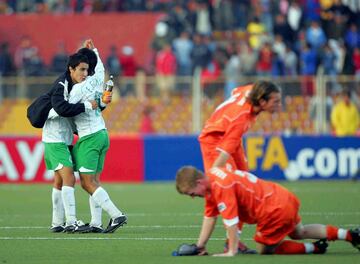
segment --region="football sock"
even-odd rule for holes
[[[313,244],[311,243],[301,243],[293,241],[285,240],[278,246],[276,248],[274,252],[274,254],[298,254],[313,253],[315,248]]]
[[[328,225],[326,226],[327,234],[327,240],[333,241],[336,240],[342,240],[351,241],[352,240],[351,235],[349,231],[345,229],[335,227],[335,226]]]
[[[67,225],[71,225],[75,223],[76,221],[76,212],[75,201],[74,188],[69,186],[63,186],[62,189],[62,198],[64,206],[66,219],[66,223]]]
[[[122,213],[113,203],[110,198],[108,194],[102,187],[98,187],[92,195],[93,198],[96,203],[101,206],[101,208],[107,212],[110,216],[113,219],[118,217],[122,215]]]
[[[102,210],[101,206],[98,205],[94,200],[92,196],[89,196],[89,202],[91,214],[91,219],[90,224],[91,226],[95,226],[97,227],[101,226],[102,222]]]
[[[64,208],[62,200],[62,191],[55,188],[53,188],[52,191],[52,205],[53,209],[52,214],[52,225],[55,226],[59,226],[64,224],[65,220],[65,215]]]

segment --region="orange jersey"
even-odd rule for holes
[[[212,168],[208,173],[211,183],[211,195],[216,203],[218,211],[222,216],[225,225],[229,226],[238,223],[240,219],[243,223],[254,224],[258,224],[265,220],[273,213],[279,209],[283,208],[287,202],[289,197],[293,197],[293,194],[281,186],[275,183],[262,180],[258,178],[254,175],[248,172],[238,170],[231,172],[223,168]]]
[[[207,198],[216,206],[218,214],[221,214],[223,221],[226,226],[230,226],[241,223],[256,224],[256,232],[254,238],[255,241],[266,245],[276,245],[295,230],[296,225],[300,223],[301,219],[298,213],[300,205],[300,203],[296,196],[278,184],[259,179],[254,175],[248,172],[242,171],[230,171],[223,168],[211,168],[207,174],[211,183],[211,192],[207,194]],[[206,215],[214,217],[217,211],[212,211],[213,215]]]
[[[234,89],[230,98],[218,106],[215,111],[207,121],[199,137],[200,143],[216,144],[216,149],[227,152],[230,155],[234,154],[241,143],[241,138],[243,135],[256,120],[256,115],[252,113],[252,105],[245,99],[251,90],[253,85],[239,87]]]

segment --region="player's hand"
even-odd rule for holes
[[[94,110],[98,107],[98,103],[94,100],[90,100],[89,102],[91,103],[92,107],[93,111]]]
[[[236,253],[229,251],[225,253],[214,254],[211,256],[218,257],[232,257],[236,255]]]
[[[182,244],[178,247],[177,251],[173,252],[176,256],[203,256],[208,255],[208,253],[205,248],[206,247],[199,247],[195,244]]]
[[[109,92],[105,93],[104,93],[102,97],[102,102],[106,104],[107,104],[111,103],[112,99],[112,93],[107,93]]]
[[[86,41],[85,39],[84,46],[84,47],[90,49],[94,49],[95,47],[92,40],[91,39],[87,39]]]

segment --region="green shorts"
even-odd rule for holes
[[[107,130],[103,129],[93,134],[86,136],[79,139],[74,147],[73,152],[75,163],[75,170],[85,174],[96,174],[102,172],[104,165],[105,157],[110,145],[109,138]]]
[[[45,147],[44,156],[45,163],[48,170],[52,170],[56,171],[64,167],[68,167],[73,168],[73,162],[71,153],[68,146],[64,143],[46,143],[44,142]]]

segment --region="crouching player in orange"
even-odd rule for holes
[[[186,166],[178,170],[176,177],[176,187],[179,193],[194,197],[204,197],[211,194],[229,235],[229,250],[225,253],[221,253],[213,256],[235,256],[238,252],[238,225],[239,221],[250,224],[256,224],[256,232],[254,238],[257,244],[257,249],[260,254],[304,254],[308,253],[321,254],[325,253],[328,246],[327,241],[342,240],[348,241],[355,247],[360,250],[360,229],[348,230],[329,225],[316,224],[302,225],[299,213],[300,202],[294,194],[281,186],[275,183],[259,179],[251,173],[237,170],[231,171],[225,168],[214,167],[208,171],[206,177],[202,172],[191,166]],[[294,241],[300,239],[320,239],[312,243],[302,243]],[[205,246],[206,240],[201,252],[206,252]],[[294,240],[283,240],[288,236]]]

